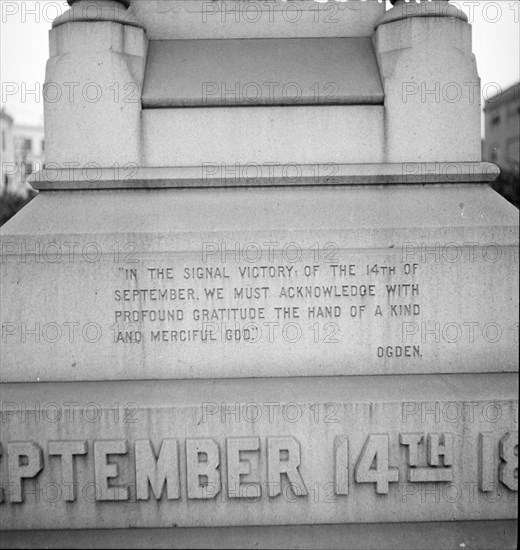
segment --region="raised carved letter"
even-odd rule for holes
[[[236,498],[257,498],[261,496],[261,488],[259,482],[241,482],[241,476],[251,474],[251,465],[249,460],[241,459],[240,453],[248,451],[259,451],[260,447],[260,437],[236,437],[227,439],[227,462],[228,484],[228,496]]]
[[[300,464],[300,444],[297,439],[292,436],[284,437],[267,437],[267,465],[268,487],[268,493],[270,497],[281,495],[281,475],[285,473],[288,477],[293,491],[296,496],[302,496],[307,495],[306,486],[299,472],[298,468]]]
[[[187,488],[187,494],[189,499],[210,499],[215,497],[220,491],[220,473],[219,469],[220,461],[220,450],[218,444],[212,439],[186,439]]]
[[[167,488],[166,494],[168,500],[180,499],[179,459],[178,444],[177,439],[164,439],[161,445],[159,455],[157,459],[150,440],[136,440],[135,445],[136,496],[137,500],[148,500],[150,497],[150,485],[157,501],[161,498],[165,483]]]
[[[334,458],[335,480],[335,494],[340,495],[348,495],[349,481],[349,461],[348,438],[346,435],[339,435],[335,437],[334,444]]]
[[[48,444],[48,451],[49,455],[61,456],[61,461],[62,481],[63,485],[71,488],[71,490],[63,493],[65,501],[76,501],[76,495],[74,469],[74,456],[87,454],[87,441],[50,441]]]
[[[20,503],[24,500],[22,488],[22,479],[33,478],[43,469],[43,455],[42,450],[35,442],[13,442],[8,444],[7,448],[8,460],[8,471],[9,479],[12,489],[10,501]]]
[[[389,483],[398,481],[399,474],[398,469],[389,467],[389,439],[388,434],[370,434],[367,439],[356,466],[355,473],[355,478],[358,483],[368,483],[372,482],[376,484],[376,492],[379,494],[387,494],[389,491]],[[375,468],[370,468],[375,461]]]
[[[118,454],[125,455],[128,451],[126,440],[110,440],[106,441],[94,441],[94,455],[95,479],[97,492],[96,496],[97,500],[104,501],[124,501],[129,499],[129,491],[127,487],[121,486],[110,486],[108,480],[118,476],[118,469],[117,465],[108,463],[108,455],[113,454]]]

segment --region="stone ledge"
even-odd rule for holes
[[[383,524],[315,525],[218,528],[192,528],[105,530],[43,531],[4,531],[0,540],[0,548],[39,548],[44,544],[49,547],[60,547],[119,548],[123,546],[127,548],[230,548],[234,546],[241,548],[276,548],[366,550],[373,548],[407,550],[435,550],[439,548],[460,550],[462,541],[467,547],[491,550],[513,549],[517,547],[517,522],[513,520],[505,521],[426,522],[411,524]]]
[[[437,184],[485,183],[493,182],[501,172],[496,165],[487,162],[419,163],[410,162],[391,164],[333,164],[295,165],[294,163],[273,165],[269,164],[229,165],[213,163],[195,167],[139,167],[131,164],[115,168],[102,168],[95,166],[88,166],[83,169],[59,168],[47,168],[37,172],[28,180],[33,188],[40,191],[133,189],[176,188],[251,187],[319,186],[344,185]]]
[[[232,548],[234,544],[238,548],[329,548],[367,550],[371,548],[409,550],[436,550],[440,548],[460,550],[462,540],[470,548],[505,549],[517,547],[517,521],[480,521],[428,522],[409,524],[404,529],[402,524],[383,523],[340,525],[313,525],[250,527],[230,527],[183,529],[128,529],[124,530],[102,529],[76,531],[14,531],[2,533],[0,548],[40,548],[44,545],[56,548],[88,547],[93,548],[150,548]]]
[[[297,393],[300,401],[308,403],[333,401],[364,404],[383,402],[393,403],[401,401],[437,402],[482,401],[488,402],[518,400],[517,376],[516,372],[491,373],[382,375],[281,377],[215,379],[121,380],[85,381],[80,384],[76,382],[16,383],[2,383],[2,402],[25,402],[27,411],[35,409],[29,403],[28,395],[38,402],[56,403],[64,407],[67,402],[81,402],[85,395],[95,395],[96,403],[102,408],[108,409],[113,403],[116,395],[120,402],[130,402],[138,399],[140,408],[144,410],[174,406],[188,408],[215,401],[248,403],[257,401],[290,402]]]

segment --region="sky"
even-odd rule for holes
[[[41,99],[28,92],[36,90],[40,92],[44,82],[45,66],[48,56],[48,33],[53,19],[65,11],[68,7],[65,0],[0,0],[1,13],[0,28],[0,79],[2,83],[2,94],[1,103],[18,123],[32,123],[43,119],[43,105]],[[458,0],[452,2],[468,15],[473,26],[473,50],[476,56],[483,89],[483,98],[496,92],[498,88],[504,89],[520,80],[520,31],[520,0]]]

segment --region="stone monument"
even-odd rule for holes
[[[53,22],[45,89],[46,166],[31,181],[40,195],[1,230],[1,371],[0,524],[2,545],[414,548],[515,547],[518,480],[518,211],[486,185],[498,175],[497,167],[480,161],[480,86],[467,18],[445,0],[415,4],[398,0],[389,11],[378,1],[329,2],[266,0],[69,0],[71,9]]]

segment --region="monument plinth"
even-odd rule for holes
[[[514,547],[518,475],[518,214],[487,185],[499,171],[480,157],[480,88],[468,22],[446,0],[412,5],[398,1],[388,12],[380,2],[248,1],[78,1],[53,24],[46,81],[46,166],[31,181],[41,194],[1,230],[2,318],[0,499],[2,539],[24,546],[37,536],[51,544],[107,542],[104,530],[116,529],[128,546],[142,543],[192,545],[228,544],[339,547],[428,547],[427,532],[445,546]]]

